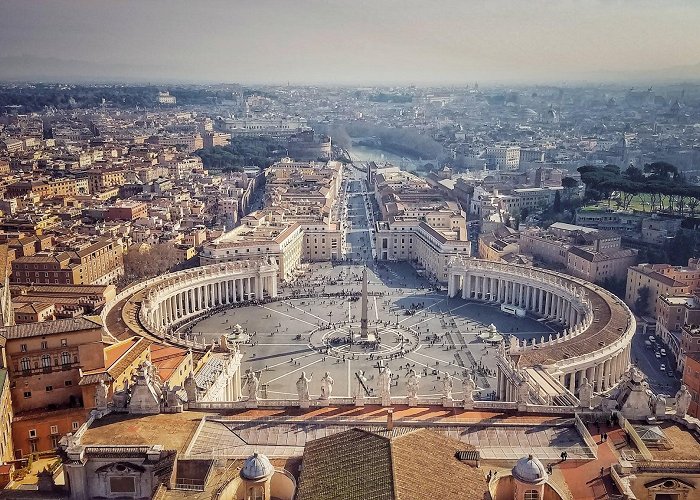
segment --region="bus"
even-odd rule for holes
[[[506,304],[502,304],[501,307],[501,311],[505,313],[513,315],[519,317],[525,317],[526,313],[525,309]]]

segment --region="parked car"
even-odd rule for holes
[[[665,364],[661,364],[660,366],[660,370],[662,371],[666,371],[666,366]]]
[[[667,354],[666,355],[666,351],[665,349],[661,349],[660,352],[662,356],[666,356]]]
[[[655,354],[655,357],[658,359],[662,358],[661,357],[661,355],[659,351],[658,350]]]

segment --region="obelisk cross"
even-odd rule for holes
[[[366,266],[363,270],[362,278],[363,280],[362,286],[361,307],[361,339],[368,339],[368,303],[367,280],[367,270]]]

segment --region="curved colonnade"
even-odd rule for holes
[[[103,323],[109,332],[109,324],[108,317],[117,304],[121,304],[121,319],[131,334],[154,337],[167,340],[177,344],[197,349],[204,349],[208,346],[203,339],[197,339],[190,336],[173,333],[176,327],[203,315],[209,311],[218,307],[268,299],[277,297],[277,263],[259,260],[240,261],[209,265],[163,275],[132,286],[124,290],[110,303],[106,305],[102,313]]]
[[[624,302],[609,292],[593,284],[571,276],[548,270],[469,258],[453,258],[449,265],[448,282],[448,293],[450,297],[460,296],[464,299],[513,306],[535,316],[558,322],[565,329],[559,334],[529,341],[519,341],[513,336],[507,350],[501,350],[498,361],[498,394],[500,400],[513,401],[517,398],[518,387],[523,380],[528,381],[535,401],[544,401],[557,396],[577,394],[585,378],[596,392],[605,392],[617,384],[628,369],[630,362],[631,341],[636,329],[634,316]]]

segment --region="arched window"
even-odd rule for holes
[[[524,500],[540,500],[539,492],[536,490],[529,490],[525,492],[524,496]]]
[[[61,364],[64,365],[69,365],[71,362],[71,356],[69,352],[65,352],[65,351],[61,353]]]
[[[22,358],[20,363],[22,371],[30,371],[31,367],[30,362],[30,358],[26,357],[24,358]]]
[[[41,364],[44,372],[46,373],[51,371],[51,359],[49,355],[43,355],[41,359]]]
[[[265,497],[264,492],[264,488],[261,486],[254,486],[250,488],[249,493],[249,500],[264,500]]]

